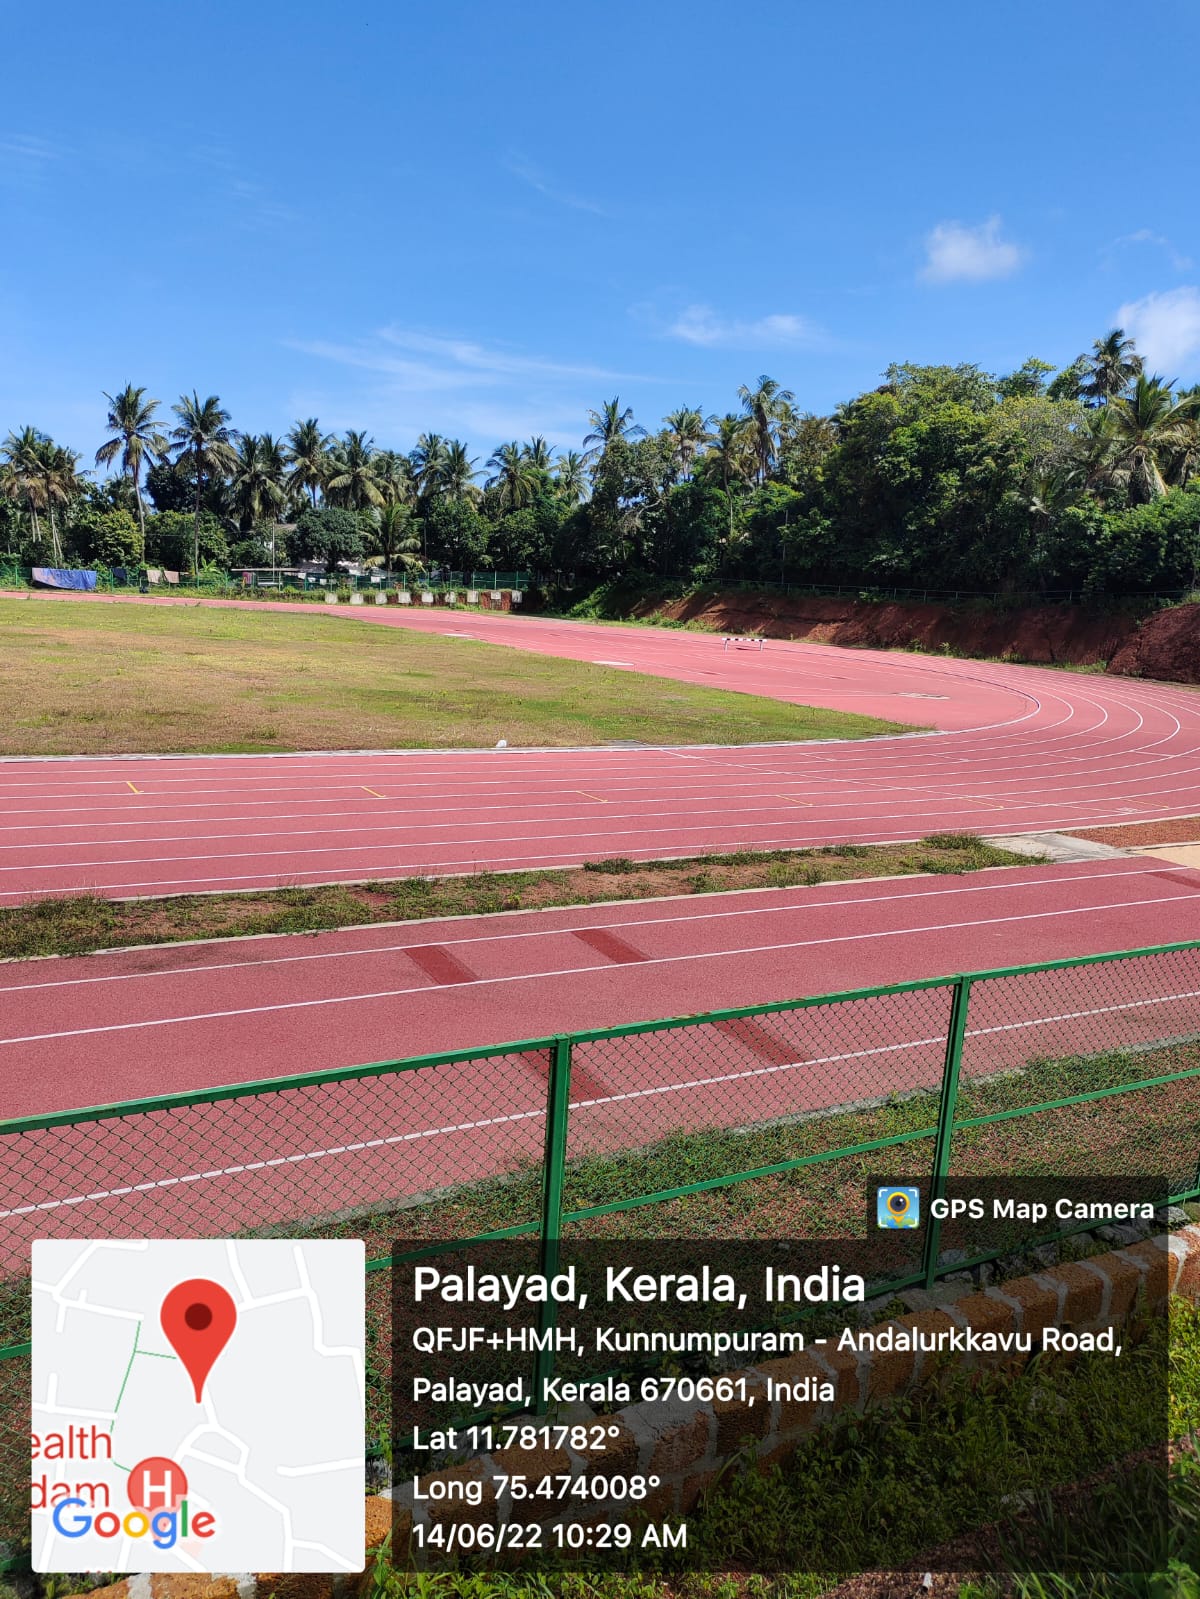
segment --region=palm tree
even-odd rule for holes
[[[33,540],[41,543],[41,530],[38,512],[44,505],[44,486],[41,468],[41,447],[50,442],[47,435],[29,424],[18,433],[11,431],[4,442],[0,459],[4,495],[15,502],[24,501],[29,513]]]
[[[410,457],[419,499],[428,500],[439,489],[439,474],[444,463],[446,452],[446,441],[439,434],[422,434]]]
[[[631,439],[645,436],[645,429],[633,422],[633,412],[631,407],[621,408],[619,397],[615,397],[610,401],[604,402],[600,410],[589,410],[588,417],[591,430],[583,439],[584,450],[583,461],[588,462],[598,460],[616,439]]]
[[[1127,390],[1132,382],[1144,372],[1144,360],[1136,353],[1133,339],[1125,336],[1124,328],[1113,329],[1105,338],[1094,341],[1091,354],[1079,358],[1084,366],[1084,374],[1079,383],[1080,394],[1092,405],[1104,406]]]
[[[1173,454],[1166,475],[1168,483],[1174,487],[1187,487],[1200,471],[1200,385],[1180,392],[1179,400],[1188,402],[1192,408],[1190,417],[1186,420],[1183,440]]]
[[[312,505],[316,508],[318,492],[323,486],[329,471],[329,454],[334,442],[333,436],[324,434],[316,417],[302,421],[297,421],[285,437],[285,461],[290,470],[285,482],[290,493],[297,496],[305,492],[310,496]]]
[[[478,499],[480,491],[474,482],[476,459],[467,455],[467,447],[461,440],[450,440],[443,443],[436,475],[436,484],[439,491],[452,501],[464,501],[473,502]]]
[[[682,407],[663,418],[671,442],[676,465],[681,476],[686,479],[691,476],[693,463],[698,452],[710,440],[709,428],[715,418],[705,418],[700,408]]]
[[[1146,503],[1166,493],[1165,474],[1174,456],[1188,445],[1191,426],[1196,415],[1197,401],[1191,396],[1177,397],[1171,392],[1174,385],[1158,376],[1139,374],[1130,393],[1107,400],[1094,429],[1108,481],[1126,489],[1131,506]]]
[[[519,509],[531,502],[540,483],[540,471],[517,440],[497,447],[486,464],[495,468],[495,473],[487,482],[487,487],[497,489],[499,507],[503,512]]]
[[[177,451],[177,464],[187,461],[194,472],[195,482],[193,554],[193,578],[199,574],[199,525],[202,497],[208,480],[217,475],[223,477],[235,466],[237,432],[229,427],[230,416],[214,394],[201,403],[196,390],[190,397],[185,395],[171,408],[181,421],[169,436]]]
[[[77,469],[80,458],[79,454],[46,438],[38,446],[38,459],[43,488],[43,502],[49,513],[52,547],[55,561],[62,562],[62,551],[55,512],[56,506],[67,504],[81,492],[83,485]]]
[[[376,477],[386,502],[390,504],[410,504],[415,496],[415,489],[411,465],[408,457],[399,452],[391,450],[376,451],[374,463]]]
[[[774,462],[780,427],[790,422],[792,405],[796,397],[791,391],[781,388],[777,381],[764,374],[759,377],[757,387],[740,386],[738,392],[745,416],[753,425],[758,482],[765,482]]]
[[[397,563],[407,571],[419,564],[420,541],[414,530],[409,506],[397,500],[390,500],[373,513],[377,541],[388,578]]]
[[[539,435],[531,439],[524,447],[524,452],[531,465],[541,472],[546,473],[550,471],[552,461],[551,450],[547,440]]]
[[[734,534],[734,509],[733,484],[746,482],[755,470],[757,458],[753,420],[749,417],[730,413],[716,419],[716,430],[704,459],[705,472],[710,473],[721,483],[727,502],[729,522],[728,544],[732,545]]]
[[[269,435],[258,436],[244,433],[239,440],[229,486],[229,499],[243,532],[278,511],[286,501],[286,492],[282,480],[282,461],[279,444]]]
[[[578,452],[567,451],[556,459],[554,481],[555,487],[560,496],[571,504],[578,504],[583,498],[586,491],[586,475],[583,460]]]
[[[121,473],[132,482],[140,533],[144,547],[145,529],[144,507],[141,492],[141,476],[143,464],[148,456],[161,460],[167,452],[167,440],[152,419],[161,402],[145,399],[146,389],[129,384],[115,396],[105,393],[109,406],[105,427],[113,435],[95,452],[96,465],[110,466],[119,453],[121,457]]]
[[[381,506],[384,502],[384,496],[375,468],[375,451],[373,442],[363,430],[349,430],[336,447],[331,458],[331,474],[325,486],[327,497],[335,503],[356,510]]]

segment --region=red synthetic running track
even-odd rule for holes
[[[236,940],[4,966],[0,1074],[9,1116],[500,1040],[708,1009],[1188,937],[1196,929],[1200,874],[1128,857],[937,878],[901,879],[350,930],[312,937]],[[28,1237],[56,1232],[166,1236],[238,1228],[413,1195],[538,1159],[544,1131],[545,1054],[497,1054],[484,1061],[172,1112],[5,1140],[0,1254],[18,1259]],[[946,988],[866,1002],[578,1046],[573,1077],[572,1152],[630,1149],[688,1125],[740,1125],[937,1083],[950,1007]],[[985,1075],[1042,1056],[1194,1035],[1200,964],[1185,956],[1002,981],[975,988],[964,1070]]]
[[[2,1116],[16,1116],[584,1029],[937,975],[1188,939],[1200,924],[1200,873],[1139,858],[1120,857],[1063,866],[1003,869],[952,877],[908,878],[355,928],[335,933],[217,941],[0,965]]]
[[[946,829],[1007,833],[1200,813],[1200,696],[1188,688],[996,664],[768,641],[764,650],[725,650],[716,636],[480,614],[406,614],[390,606],[337,612],[358,621],[459,634],[683,680],[937,727],[942,736],[746,747],[330,753],[289,756],[121,757],[0,761],[0,904],[72,890],[135,896],[572,864],[607,854],[647,859],[743,848],[790,848],[826,842],[902,840]],[[279,607],[328,617],[324,607]]]

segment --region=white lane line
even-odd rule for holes
[[[204,974],[233,970],[255,973],[267,967],[404,953],[420,938],[420,947],[432,943],[444,948],[562,936],[585,931],[632,931],[648,927],[685,925],[829,909],[844,911],[852,907],[988,893],[1006,893],[1025,888],[1068,887],[1084,882],[1157,876],[1161,869],[1118,858],[1111,868],[1076,872],[1069,867],[1066,874],[1041,879],[1001,880],[982,883],[929,886],[856,896],[850,893],[828,900],[805,899],[784,904],[750,906],[718,911],[689,911],[678,915],[635,917],[563,927],[539,927],[521,931],[498,931],[460,937],[436,937],[437,922],[415,922],[406,942],[270,957],[245,961],[231,961],[43,981],[0,986],[0,994]],[[367,930],[360,926],[339,930],[346,935],[360,935]],[[141,949],[169,952],[171,945],[152,945]],[[857,886],[852,878],[837,886],[851,890]],[[111,958],[121,958],[122,950],[105,952]],[[575,914],[586,914],[586,907],[576,907]],[[560,913],[570,914],[571,907],[562,907]]]
[[[670,799],[691,807],[700,804],[720,805],[735,815],[744,801],[771,796],[773,780],[800,789],[821,812],[849,810],[875,802],[874,791],[879,790],[879,804],[900,794],[944,806],[978,795],[959,795],[956,784],[995,789],[991,799],[998,807],[1030,802],[1029,789],[1048,804],[1050,795],[1060,802],[1063,795],[1118,787],[1123,798],[1173,793],[1200,775],[1200,764],[1169,774],[1169,786],[1145,789],[1163,773],[1133,776],[1133,762],[1125,763],[1122,779],[1106,783],[1051,781],[1024,773],[1020,781],[1002,773],[993,777],[977,770],[953,773],[875,774],[859,779],[825,774],[815,783],[812,774],[780,768],[741,778],[710,773],[702,783],[707,792],[696,792],[700,784],[648,780],[634,788],[612,783],[612,802],[640,806]],[[0,833],[15,832],[38,835],[30,843],[6,845],[5,850],[45,847],[47,833],[77,830],[137,829],[141,839],[148,842],[199,842],[208,839],[301,836],[305,833],[390,830],[402,824],[376,824],[374,808],[321,811],[309,816],[292,811],[276,811],[267,816],[214,815],[193,819],[177,813],[163,816],[111,816],[95,804],[66,809],[57,807],[49,814],[60,816],[80,809],[89,819],[79,822],[38,820],[0,825]],[[500,813],[494,821],[477,823],[482,826],[501,826],[509,813],[544,811],[562,805],[563,799],[527,798],[509,788],[491,797],[437,792],[438,807],[444,809],[455,800],[478,800],[472,811]],[[284,833],[277,825],[261,832],[167,835],[146,840],[147,830],[170,826],[213,825],[235,828],[258,822],[317,821],[359,819],[358,829],[309,827]],[[392,816],[419,817],[428,813],[419,796],[407,793],[389,795]],[[336,803],[330,799],[294,799],[289,803],[314,806]],[[45,817],[45,809],[30,807],[24,812],[9,809],[6,814]],[[1076,803],[1110,803],[1099,793],[1095,799],[1081,798]],[[263,807],[275,801],[228,802]],[[204,810],[216,802],[196,802],[192,808]],[[1200,785],[1195,784],[1195,803],[1200,807]],[[117,838],[89,842],[121,843]],[[167,801],[151,808],[168,809]],[[367,785],[350,785],[352,791]],[[1081,776],[1074,770],[1063,775]]]
[[[354,818],[358,824],[350,827],[314,826],[294,830],[273,826],[254,831],[236,826],[242,819],[234,817],[204,818],[208,825],[225,823],[238,830],[213,834],[195,832],[147,837],[148,830],[169,825],[186,825],[186,819],[168,817],[149,823],[127,820],[98,821],[94,811],[89,823],[53,823],[41,828],[29,823],[0,828],[0,832],[15,831],[40,835],[30,841],[0,845],[0,855],[52,849],[58,852],[108,846],[117,849],[137,844],[220,842],[245,843],[258,838],[280,839],[349,835],[369,841],[383,834],[452,832],[467,825],[480,830],[521,824],[526,819],[512,813],[554,809],[562,802],[516,802],[480,808],[504,813],[486,821],[473,813],[468,822],[376,821],[376,810],[328,812],[315,817],[277,816],[272,822],[291,820],[321,821]],[[906,813],[914,818],[941,815],[968,801],[979,810],[1002,812],[1036,803],[1014,790],[987,796],[956,794],[951,783],[920,785],[888,783],[881,779],[879,797],[860,791],[853,795],[805,789],[814,798],[801,802],[815,813],[808,821],[841,821],[849,825],[866,820],[871,811],[895,806],[897,794],[905,795]],[[779,813],[781,805],[751,805],[747,801],[773,797],[769,792],[745,794],[681,794],[678,807],[650,812],[608,813],[606,821],[636,821],[699,815],[726,818],[731,826],[748,817]],[[70,870],[78,868],[173,861],[237,858],[242,853],[303,855],[332,852],[324,850],[247,851],[194,854],[179,852],[167,857],[133,857],[75,862],[68,860],[0,866],[4,872]],[[1167,788],[1142,789],[1143,780],[1126,776],[1120,785],[1120,798],[1144,803],[1163,794],[1174,794],[1180,785],[1176,780]],[[1049,793],[1039,789],[1042,804],[1062,803],[1064,797],[1081,789],[1111,788],[1118,784],[1063,784]],[[51,831],[91,829],[87,840],[48,845],[45,835]],[[662,791],[641,795],[619,795],[608,802],[641,806],[663,801]],[[1091,797],[1075,797],[1072,804],[1107,807],[1107,814],[1113,814],[1111,798],[1097,792]],[[538,827],[577,820],[571,813],[528,818],[528,825]],[[94,836],[116,828],[137,828],[139,836],[135,839]],[[406,809],[393,799],[389,816],[421,816],[419,809]],[[389,847],[386,843],[364,842],[351,850],[366,850]],[[511,842],[512,837],[490,841],[477,835],[464,843]],[[921,789],[940,787],[944,792],[932,797]],[[1200,811],[1200,787],[1198,783],[1193,807]],[[759,788],[759,779],[745,781],[742,787]],[[746,825],[769,825],[761,820]],[[674,827],[649,831],[676,831]]]
[[[245,1163],[19,1207],[0,1211],[0,1220],[187,1184],[308,1162],[508,1124],[545,1118],[544,1104],[534,1109],[315,1150],[295,1155]],[[777,1063],[585,1100],[571,1100],[570,1109],[579,1110],[635,1101],[821,1066],[944,1045],[944,1035],[938,1035],[790,1062]],[[968,1038],[1029,1028],[1200,997],[1200,989],[1178,993],[967,1031]]]
[[[254,849],[191,853],[178,852],[168,856],[112,858],[65,862],[59,861],[2,866],[0,872],[19,873],[74,871],[92,868],[113,868],[137,864],[183,864],[217,860],[264,859],[283,857],[292,860],[318,855],[356,855],[388,848],[422,848],[440,841],[420,838],[390,846],[383,844],[344,845],[312,848]],[[613,828],[602,823],[642,820],[636,817],[613,813],[600,818],[589,814],[591,847],[603,850],[609,841],[658,834],[677,836],[708,832],[715,825],[712,821],[688,826],[677,820],[660,827]],[[772,805],[743,807],[735,812],[723,807],[707,812],[658,812],[643,820],[701,814],[718,818],[733,826],[756,828],[771,826],[780,812],[788,813],[783,802]],[[481,846],[486,849],[496,845],[541,841],[578,840],[578,832],[544,833],[546,824],[577,821],[575,816],[542,818],[535,834],[508,835],[491,839],[479,836],[448,840],[457,847]],[[462,830],[464,823],[457,821],[445,823],[383,824],[369,828],[372,833],[396,832],[427,833]],[[904,807],[904,821],[949,814],[962,799],[947,799],[933,805]],[[859,813],[882,807],[891,815],[895,810],[894,796],[882,796],[876,800],[858,802]],[[1004,812],[1003,826],[1009,830],[1013,824],[1006,808],[996,802],[984,800],[976,802],[983,811]],[[265,833],[228,835],[233,843],[254,837],[280,837],[289,834]],[[311,829],[295,836],[343,831],[361,835],[366,829]],[[472,821],[471,825],[482,828],[514,825],[509,819],[492,822]],[[811,826],[819,818],[799,819]],[[746,820],[761,814],[762,820]],[[1078,804],[1104,802],[1074,801]],[[20,848],[35,848],[39,846],[16,846]]]
[[[69,896],[80,893],[120,892],[123,897],[138,898],[137,889],[152,889],[157,897],[173,887],[180,894],[209,892],[202,885],[215,884],[230,892],[242,892],[231,885],[274,890],[306,877],[333,884],[367,883],[383,876],[388,880],[403,881],[406,875],[471,875],[484,866],[489,870],[530,870],[550,866],[579,866],[586,857],[578,844],[573,850],[482,858],[478,855],[443,860],[418,858],[415,852],[428,846],[414,846],[414,854],[369,873],[366,866],[350,867],[330,878],[327,867],[232,874],[225,872],[206,877],[195,876],[102,883],[74,883],[48,886],[37,892]],[[1002,819],[1005,832],[1012,834],[1103,825],[1095,816],[1026,816],[1018,819],[1007,813]],[[754,848],[811,848],[833,841],[844,842],[842,835],[815,833],[754,839]],[[921,838],[910,831],[860,830],[854,836],[854,842],[877,844],[919,843]],[[658,860],[678,858],[654,846],[627,847],[624,852],[628,858],[644,857],[649,865]],[[715,840],[702,845],[706,853],[729,854],[747,846],[747,833],[733,841]],[[24,901],[33,891],[29,887],[0,890],[0,899]],[[360,850],[344,850],[342,854],[371,854],[369,845]],[[172,864],[186,864],[186,858],[169,857]],[[748,833],[769,823],[748,824]],[[108,862],[112,869],[131,862]]]
[[[482,988],[614,970],[608,962],[584,966],[475,979],[467,981],[325,997],[71,1029],[0,1039],[0,1046],[131,1031],[185,1024],[402,997],[417,993],[441,993],[463,987]],[[1200,890],[1135,901],[1126,901],[907,928],[880,930],[809,940],[800,940],[734,949],[650,958],[636,964],[639,971],[650,967],[742,958],[746,956],[877,939],[905,937],[1014,923],[1139,908],[1200,898]]]
[[[793,786],[802,784],[809,797],[839,810],[859,801],[876,786],[891,795],[899,792],[925,798],[932,789],[945,801],[953,800],[956,783],[994,788],[998,804],[1021,799],[1025,788],[1034,787],[1039,795],[1051,789],[1056,797],[1082,789],[1120,787],[1124,796],[1132,783],[1140,789],[1139,798],[1174,792],[1188,780],[1200,777],[1200,763],[1170,772],[1168,785],[1146,790],[1145,785],[1168,774],[1158,772],[1132,777],[1136,763],[1126,760],[1121,778],[1100,785],[1061,782],[1060,778],[1080,776],[1080,756],[1062,758],[1052,777],[1030,775],[1043,768],[1025,758],[1015,778],[1011,763],[992,769],[967,761],[956,761],[960,770],[932,771],[924,764],[910,771],[885,772],[874,766],[860,772],[818,773],[779,766],[756,768],[746,778],[715,769],[694,782],[652,779],[604,778],[616,801],[639,805],[670,796],[690,804],[761,797],[736,791],[766,789],[774,779]],[[60,817],[78,809],[89,818],[79,823],[38,821],[0,825],[0,832],[45,832],[89,828],[152,828],[189,825],[183,810],[210,810],[219,801],[184,801],[174,798],[153,803],[149,810],[169,810],[176,813],[150,819],[148,810],[133,816],[112,816],[99,804],[65,807],[54,800],[52,814]],[[436,783],[407,786],[406,792],[393,796],[394,814],[419,816],[421,796],[414,791],[417,787],[434,789],[440,805],[460,800],[483,800],[476,809],[493,811],[544,810],[562,802],[531,797],[544,793],[544,787],[525,793],[510,786],[496,788],[494,796],[461,790],[451,793]],[[234,826],[267,818],[219,814],[195,819],[202,824]],[[333,796],[306,798],[289,789],[290,803],[314,807],[336,803]],[[320,811],[322,820],[371,816],[371,807],[352,810]],[[224,804],[258,809],[278,803],[271,799],[237,800],[226,798]],[[44,807],[8,808],[6,814],[45,817]],[[295,812],[272,812],[271,822],[315,819]],[[1170,757],[1158,757],[1154,765],[1197,758],[1192,748]],[[345,784],[349,793],[362,789],[362,784]],[[1110,756],[1100,769],[1106,774],[1112,769]],[[1200,788],[1197,784],[1196,803],[1200,805]]]
[[[366,818],[366,824],[353,827],[317,827],[289,830],[268,827],[260,832],[238,831],[234,833],[210,835],[194,833],[143,840],[89,840],[48,846],[44,840],[3,846],[5,856],[22,851],[45,851],[51,847],[60,855],[64,850],[90,848],[107,843],[119,848],[136,843],[174,843],[191,844],[224,840],[240,844],[259,838],[276,839],[354,835],[454,833],[465,827],[461,820],[438,823],[423,819],[418,822],[376,822]],[[645,813],[641,816],[627,813],[607,813],[603,820],[609,822],[670,819],[684,816],[721,817],[736,823],[749,816],[777,816],[787,804],[800,804],[832,819],[833,812],[854,807],[854,821],[873,810],[884,808],[890,816],[896,808],[894,792],[876,798],[820,804],[778,796],[752,796],[748,798],[776,798],[779,803],[758,805],[740,804],[735,811],[723,803],[706,810],[691,804],[687,810],[671,809]],[[217,859],[237,859],[247,855],[264,856],[342,853],[389,847],[383,843],[365,843],[358,846],[332,846],[314,849],[294,847],[278,850],[237,850],[195,854],[180,852],[168,857],[132,857],[98,860],[16,864],[0,867],[4,872],[41,871],[130,864]],[[965,804],[991,811],[1006,811],[1014,803],[976,795],[945,795],[934,800],[924,809],[906,803],[906,813],[915,817],[943,813]],[[597,841],[610,837],[680,831],[703,831],[711,822],[683,828],[677,824],[655,828],[596,830],[596,823],[588,812]],[[544,835],[544,826],[579,821],[578,813],[530,819],[528,825],[539,828],[535,837],[566,838],[577,836],[570,833]],[[468,825],[478,830],[522,824],[519,819],[507,817],[484,821],[472,816]],[[488,844],[486,837],[475,836],[462,842]],[[506,843],[527,835],[501,837],[493,842]],[[771,825],[765,820],[748,823],[752,826]],[[1075,803],[1104,804],[1102,799]],[[658,797],[647,795],[644,804]],[[409,843],[425,843],[424,838]],[[816,817],[804,819],[812,824]]]

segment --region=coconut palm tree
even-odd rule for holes
[[[331,456],[331,473],[325,485],[326,497],[332,502],[352,510],[359,510],[383,505],[385,497],[376,472],[374,443],[363,430],[348,430],[343,440],[339,441]]]
[[[239,434],[228,426],[231,417],[214,394],[201,403],[196,390],[191,396],[184,395],[172,409],[179,418],[179,425],[171,431],[170,439],[176,450],[176,463],[188,462],[195,476],[193,557],[193,577],[199,573],[199,522],[203,493],[209,481],[216,476],[224,477],[236,465],[237,455],[235,445]]]
[[[378,564],[382,560],[389,580],[394,566],[409,570],[420,564],[420,540],[415,531],[410,506],[397,500],[390,500],[371,514],[380,554],[367,564]]]
[[[160,460],[166,456],[168,442],[153,420],[161,402],[145,399],[146,389],[129,384],[116,395],[104,394],[109,406],[105,427],[113,435],[95,452],[96,465],[110,466],[119,453],[121,458],[121,472],[132,484],[140,533],[144,547],[145,529],[144,506],[141,491],[141,475],[144,462],[149,458]]]
[[[302,421],[297,421],[286,435],[284,460],[290,469],[285,481],[288,491],[296,497],[307,492],[314,508],[329,471],[329,453],[334,443],[333,435],[324,434],[316,417]]]
[[[497,447],[486,464],[496,469],[494,475],[487,480],[486,487],[498,489],[497,498],[501,511],[509,511],[522,508],[531,502],[542,478],[539,470],[517,441],[513,441]]]
[[[238,443],[228,491],[230,505],[238,519],[240,529],[244,532],[258,522],[275,515],[285,503],[287,496],[283,481],[283,466],[279,444],[269,435],[257,436],[244,433]]]
[[[683,478],[690,478],[695,457],[710,438],[709,429],[715,418],[705,418],[701,409],[682,407],[663,418],[670,439],[677,468]]]
[[[559,495],[571,504],[578,504],[584,497],[586,490],[586,473],[582,457],[578,452],[568,451],[559,456],[555,463],[554,485]]]
[[[375,473],[386,503],[408,505],[416,497],[411,465],[407,456],[392,450],[381,450],[376,452],[374,460]]]
[[[645,429],[633,422],[633,412],[631,407],[621,407],[618,396],[607,402],[598,410],[589,410],[588,417],[591,430],[584,438],[584,463],[598,460],[616,439],[633,439],[645,436]]]
[[[1173,384],[1157,376],[1148,376],[1140,372],[1130,392],[1109,399],[1097,419],[1095,435],[1103,460],[1107,481],[1126,490],[1130,505],[1147,503],[1167,492],[1166,473],[1174,457],[1188,445],[1190,429],[1196,415],[1197,403],[1192,396],[1176,397],[1172,392]]]
[[[531,465],[541,472],[546,473],[550,472],[552,461],[551,449],[546,439],[540,435],[532,438],[524,447],[524,452]]]
[[[474,482],[476,458],[469,458],[466,445],[460,440],[443,441],[436,477],[437,487],[444,496],[455,502],[464,501],[473,502],[478,499],[480,491]]]
[[[734,535],[734,484],[747,482],[755,472],[758,460],[753,419],[747,416],[730,413],[716,419],[716,427],[703,460],[704,472],[720,483],[727,501],[729,524],[728,545],[732,546]]]
[[[1200,384],[1180,393],[1179,400],[1188,402],[1192,407],[1190,416],[1185,420],[1183,440],[1173,454],[1166,475],[1167,481],[1173,487],[1188,487],[1200,471]]]
[[[51,528],[52,547],[55,561],[62,561],[62,549],[57,526],[56,506],[67,506],[85,487],[77,468],[81,457],[78,453],[47,439],[39,447],[44,503],[48,511]]]
[[[1112,329],[1107,336],[1094,342],[1091,353],[1081,358],[1084,369],[1079,385],[1080,395],[1091,404],[1102,407],[1124,392],[1144,371],[1144,360],[1136,353],[1133,339],[1125,336],[1124,328]]]
[[[28,510],[33,540],[41,542],[39,511],[45,504],[40,452],[42,445],[50,442],[47,435],[29,424],[18,432],[10,431],[0,451],[0,479],[5,497],[15,502],[23,502]]]
[[[760,483],[765,482],[774,463],[780,428],[790,423],[795,396],[791,391],[781,388],[777,381],[765,374],[759,377],[756,387],[740,386],[738,392],[745,416],[753,424],[757,476]]]
[[[419,499],[427,502],[439,489],[439,476],[446,456],[446,442],[440,434],[421,434],[410,458]]]

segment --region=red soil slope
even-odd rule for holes
[[[935,653],[1000,658],[1035,664],[1106,664],[1112,673],[1200,684],[1200,605],[1187,605],[1156,613],[1141,622],[1130,611],[1094,612],[1075,605],[1051,605],[1002,611],[934,603],[871,602],[839,597],[773,595],[769,593],[708,593],[661,602],[645,601],[635,608],[636,615],[700,622],[724,633],[759,632],[769,637],[805,639],[834,645],[880,648],[914,647]]]
[[[1109,671],[1118,674],[1189,683],[1200,683],[1200,605],[1188,604],[1155,613],[1127,637],[1109,660]]]

